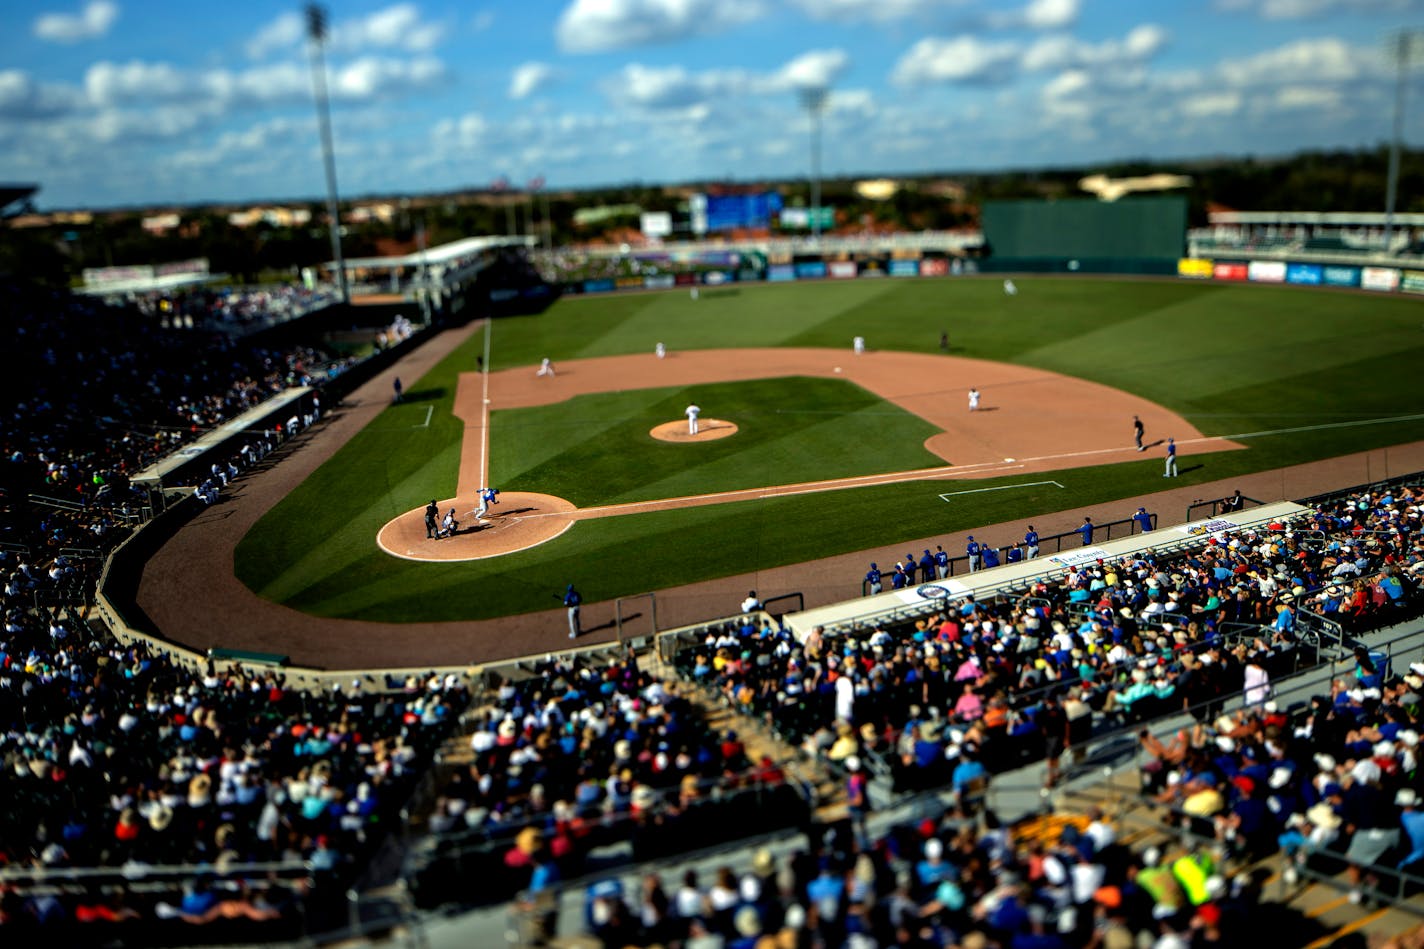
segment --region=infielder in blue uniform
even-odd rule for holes
[[[970,572],[974,572],[982,568],[982,557],[980,544],[975,541],[973,535],[969,535],[966,547],[966,552],[968,556],[969,568]]]
[[[869,570],[865,576],[865,581],[870,595],[875,595],[882,592],[883,586],[882,574],[876,563],[872,562]]]
[[[948,576],[950,564],[949,556],[944,550],[942,546],[937,546],[934,558],[937,569],[938,578],[944,579]]]
[[[1039,535],[1034,528],[1033,525],[1029,525],[1024,538],[1027,559],[1033,559],[1039,554]]]
[[[1145,507],[1139,507],[1132,517],[1137,521],[1140,530],[1144,533],[1149,532],[1153,529],[1151,515],[1146,511]]]

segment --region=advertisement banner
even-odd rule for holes
[[[1286,280],[1286,264],[1282,261],[1251,261],[1248,266],[1248,279],[1254,282],[1280,283]]]
[[[668,212],[646,212],[641,214],[641,230],[645,237],[656,239],[668,236],[672,233],[672,215]]]
[[[697,274],[691,272],[677,273],[674,278],[676,286],[691,286],[698,284]]]
[[[661,274],[659,275],[649,276],[644,278],[644,286],[650,289],[665,289],[674,286],[674,277],[669,274]]]
[[[1293,284],[1318,285],[1322,282],[1323,276],[1322,267],[1314,264],[1288,264],[1286,271],[1286,282]]]
[[[1193,258],[1179,258],[1177,269],[1178,276],[1197,279],[1210,279],[1213,275],[1213,262],[1207,259]]]
[[[85,268],[82,272],[84,284],[88,287],[98,287],[131,281],[152,279],[154,275],[153,266],[122,266],[98,268]]]
[[[1360,269],[1352,266],[1324,266],[1322,274],[1322,281],[1324,285],[1342,287],[1355,287],[1360,285]]]
[[[797,279],[822,278],[827,275],[827,268],[824,261],[800,261],[794,264],[794,269]]]
[[[1232,262],[1219,262],[1214,264],[1213,277],[1218,280],[1243,281],[1248,279],[1248,267],[1246,263]]]
[[[620,277],[615,280],[615,284],[618,289],[641,289],[643,286],[643,277],[627,276],[625,277]]]
[[[586,281],[583,286],[586,293],[612,292],[615,288],[614,281],[608,279],[601,279]]]
[[[1057,566],[1070,567],[1085,563],[1097,562],[1112,555],[1100,547],[1084,547],[1064,553],[1060,553],[1044,559],[1048,562]]]
[[[863,260],[858,262],[859,270],[859,276],[863,278],[870,278],[886,276],[886,269],[887,261],[880,258],[873,258]]]
[[[916,260],[908,260],[894,259],[889,262],[889,274],[893,277],[914,277],[920,275],[920,261]]]
[[[1401,284],[1401,289],[1406,292],[1415,293],[1424,293],[1424,271],[1408,270],[1403,273]]]
[[[1219,533],[1225,531],[1237,529],[1241,526],[1238,523],[1227,518],[1218,517],[1211,519],[1177,526],[1175,530],[1187,536],[1196,537]]]
[[[827,266],[828,273],[831,278],[840,279],[856,278],[858,270],[857,265],[854,261],[833,261]]]
[[[949,266],[947,260],[940,258],[929,258],[919,261],[919,271],[921,276],[943,276],[949,274]]]
[[[794,281],[797,276],[794,267],[789,264],[772,264],[767,271],[767,280],[773,282]]]
[[[1394,268],[1366,267],[1361,270],[1360,285],[1363,289],[1385,291],[1392,291],[1398,288],[1401,276],[1400,270]]]
[[[737,282],[757,282],[765,279],[763,272],[753,268],[745,268],[737,271],[736,278]]]
[[[189,260],[173,262],[156,266],[155,273],[160,276],[173,275],[179,274],[206,275],[211,271],[208,258],[198,258]]]
[[[717,270],[712,270],[703,274],[703,282],[708,285],[712,286],[719,285],[729,282],[733,279],[732,275],[728,272]]]

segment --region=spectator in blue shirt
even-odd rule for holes
[[[1076,531],[1081,535],[1083,546],[1088,546],[1092,544],[1094,528],[1090,517],[1085,517],[1084,522]]]

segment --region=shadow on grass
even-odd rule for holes
[[[403,394],[400,404],[437,400],[445,396],[447,390],[442,387],[433,387],[426,389],[421,389],[408,391]]]

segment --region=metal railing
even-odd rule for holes
[[[1237,508],[1235,496],[1209,500],[1197,500],[1187,506],[1185,521],[1189,523],[1197,520],[1201,511],[1209,509],[1208,517],[1215,517],[1224,512],[1229,513],[1244,509],[1245,505],[1262,506],[1266,503],[1257,499],[1242,495],[1240,499],[1242,506]]]

